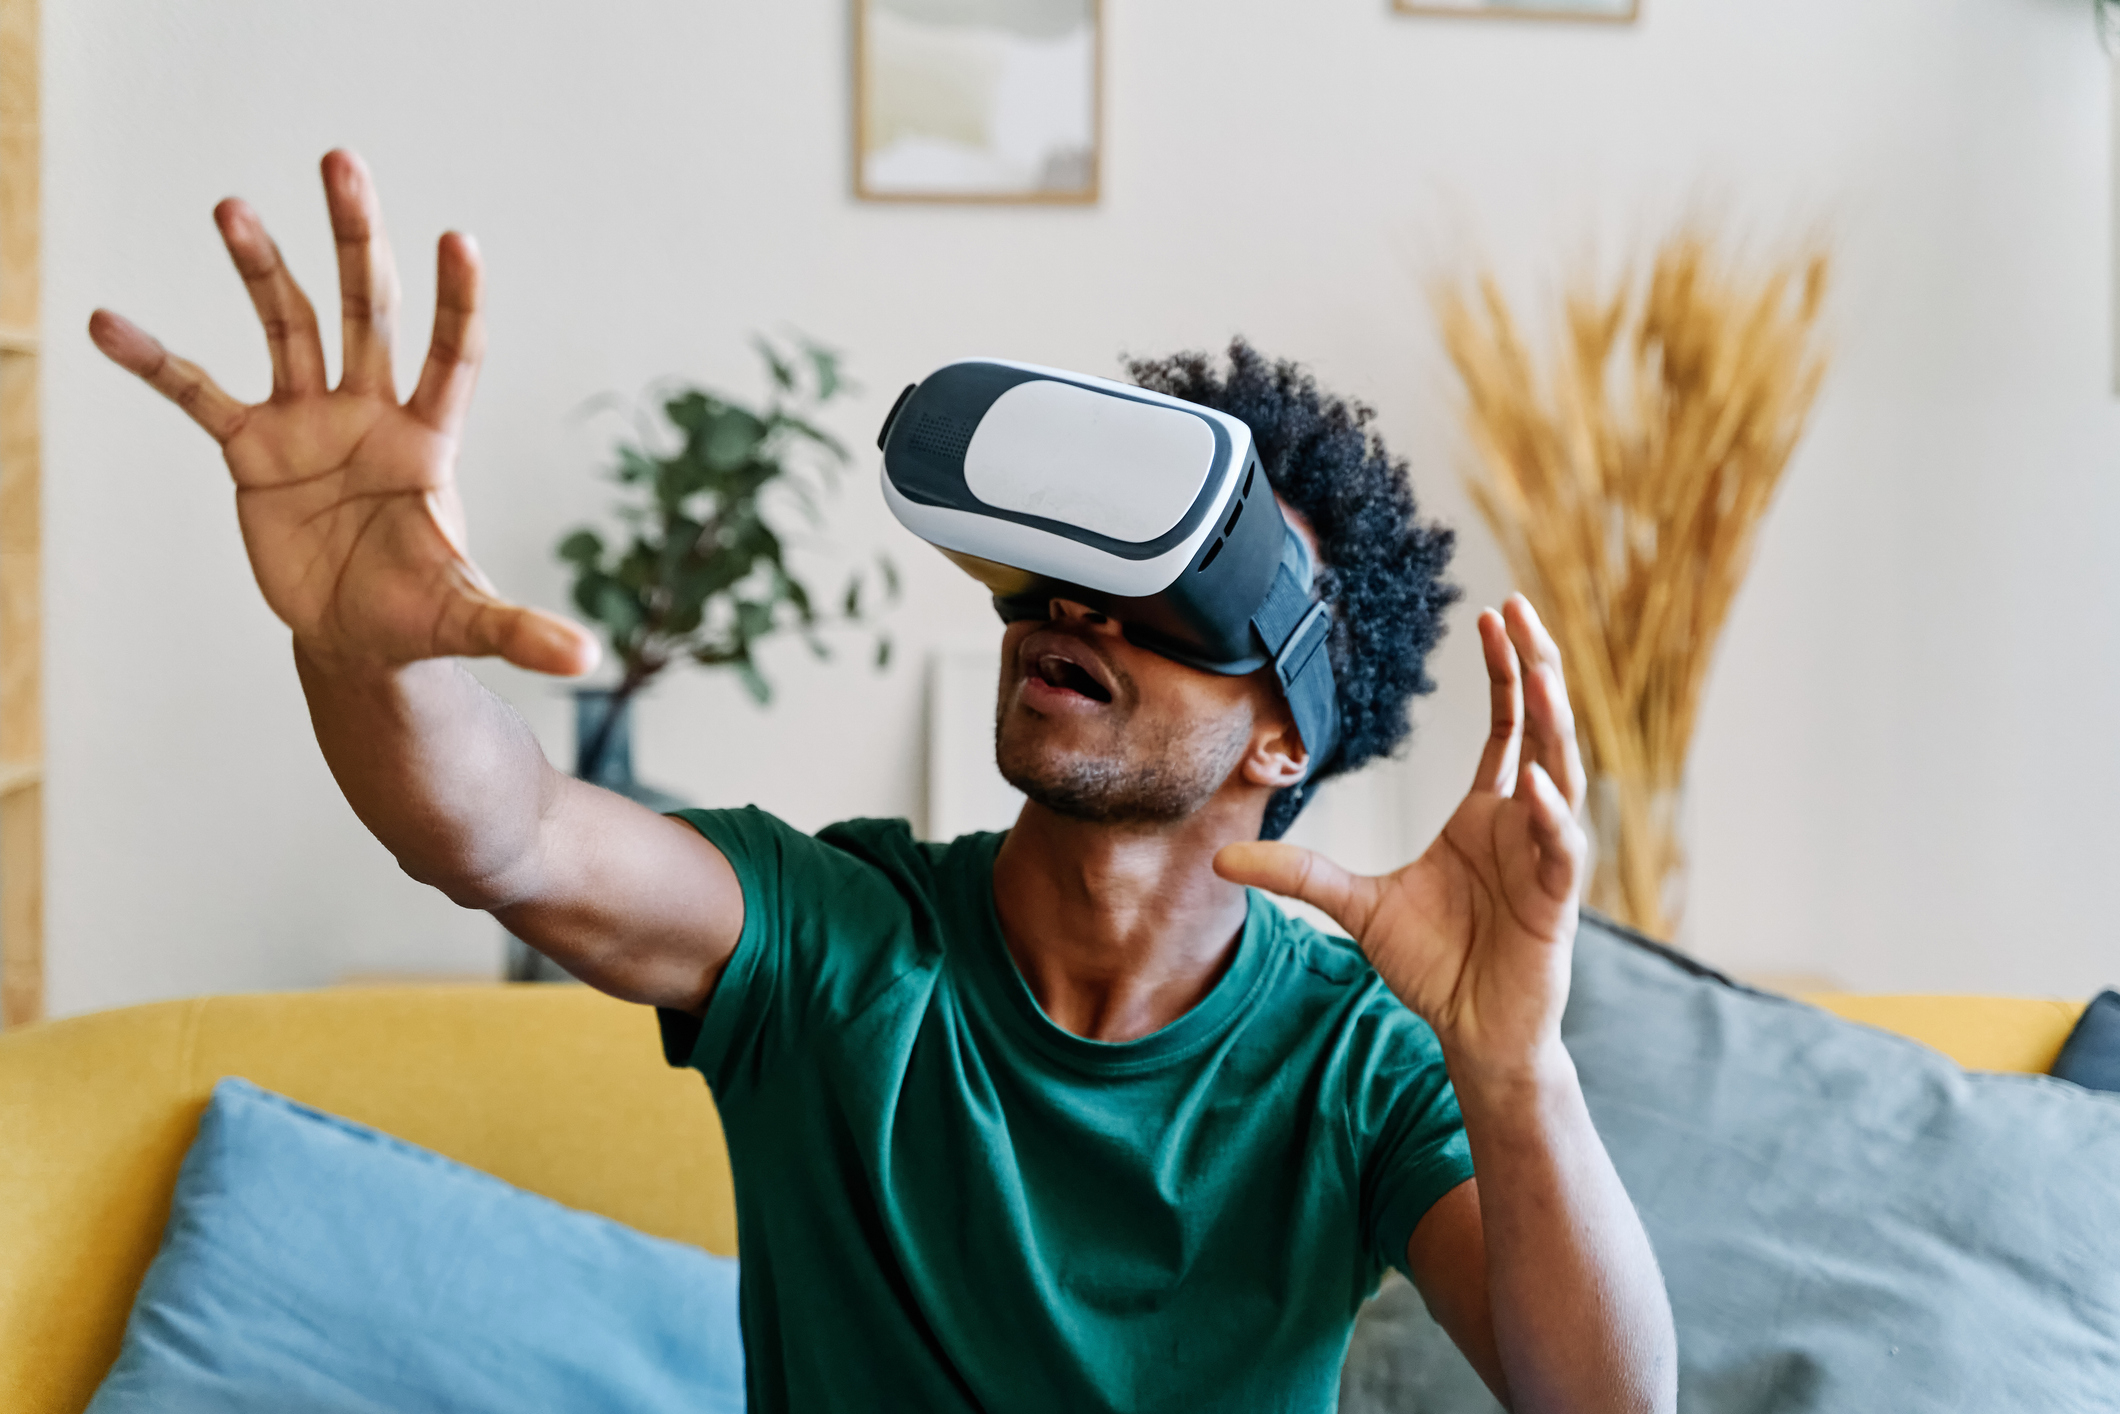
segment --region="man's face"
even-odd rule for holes
[[[1268,671],[1248,676],[1221,676],[1183,665],[1128,643],[1118,622],[1070,601],[1055,600],[1050,620],[1011,623],[1004,634],[996,726],[997,762],[1004,777],[1031,799],[1063,816],[1105,823],[1167,823],[1193,815],[1227,782],[1251,749],[1256,728],[1285,716]]]

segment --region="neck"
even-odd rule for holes
[[[1020,973],[1049,1018],[1067,1031],[1103,1042],[1136,1040],[1168,1025],[1205,997],[1233,961],[1246,913],[1245,891],[1214,874],[1211,863],[1219,847],[1257,835],[1218,801],[1183,821],[1152,825],[1111,825],[1074,820],[1029,801],[999,851],[994,870],[995,899],[1006,942]]]

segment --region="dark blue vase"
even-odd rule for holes
[[[586,688],[575,690],[576,742],[575,775],[663,814],[686,807],[687,801],[639,781],[633,772],[631,735],[633,696],[620,699],[612,688]],[[574,980],[562,968],[526,943],[510,934],[505,943],[505,977],[514,982]]]
[[[631,735],[633,696],[620,701],[612,689],[576,689],[576,751],[575,776],[620,794],[660,813],[685,808],[688,802],[637,780],[633,772]]]

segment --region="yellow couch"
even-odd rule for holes
[[[158,1242],[178,1168],[214,1081],[230,1074],[397,1135],[559,1201],[725,1255],[736,1251],[732,1185],[717,1118],[700,1077],[663,1066],[651,1013],[579,987],[461,987],[356,989],[208,998],[143,1006],[30,1027],[0,1036],[0,1409],[12,1414],[77,1414],[114,1358],[133,1295]],[[1820,996],[1808,999],[1855,1019],[1914,1036],[1977,1068],[2042,1071],[2051,1065],[2081,1006],[2009,998]]]

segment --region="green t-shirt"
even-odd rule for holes
[[[756,809],[683,813],[735,867],[747,908],[741,938],[702,1018],[662,1016],[671,1063],[699,1068],[713,1089],[733,1162],[741,1254],[741,1313],[753,1414],[787,1411],[1331,1411],[1355,1314],[1431,1204],[1473,1172],[1459,1113],[1433,1033],[1392,996],[1352,943],[1317,933],[1254,892],[1234,961],[1206,998],[1163,1030],[1127,1044],[1098,1043],[1061,1030],[1043,1014],[1006,950],[992,896],[996,833],[921,844],[902,821],[850,820],[809,837]]]

